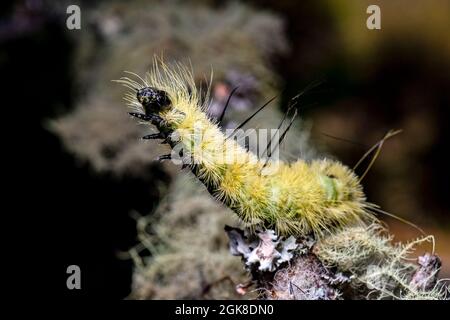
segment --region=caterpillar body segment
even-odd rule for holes
[[[202,93],[196,88],[191,70],[181,65],[170,68],[161,62],[155,61],[153,68],[147,75],[145,80],[139,77],[139,82],[126,77],[117,80],[132,90],[124,96],[132,110],[130,114],[144,121],[151,121],[161,134],[147,135],[145,139],[164,138],[173,150],[172,155],[176,155],[183,166],[189,166],[193,173],[199,178],[214,197],[232,209],[248,226],[273,228],[282,235],[304,235],[312,233],[318,236],[350,224],[356,224],[375,219],[369,212],[362,188],[354,172],[339,162],[326,159],[318,160],[308,163],[301,159],[291,163],[280,161],[267,161],[246,150],[234,139],[225,136],[220,129],[217,122],[209,118],[205,112],[208,105],[209,90],[205,98],[201,99]]]

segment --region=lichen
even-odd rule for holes
[[[373,224],[366,227],[350,227],[319,241],[314,247],[313,251],[322,262],[329,268],[336,268],[341,272],[352,275],[351,285],[353,290],[370,299],[446,299],[448,290],[444,282],[438,282],[437,277],[440,267],[440,261],[437,256],[428,254],[418,257],[418,263],[414,263],[413,253],[416,247],[427,242],[431,242],[434,248],[434,236],[425,236],[405,244],[400,243],[392,244],[392,238],[383,227],[377,224]]]
[[[130,298],[141,299],[237,299],[243,298],[236,290],[236,286],[249,280],[248,275],[242,267],[238,258],[230,255],[227,249],[227,239],[223,229],[225,224],[235,224],[236,220],[228,209],[219,205],[196,183],[192,176],[180,176],[174,183],[171,191],[152,216],[137,216],[139,244],[130,250],[130,254],[136,264]],[[145,251],[150,252],[150,256],[143,256]],[[248,294],[245,298],[252,297]]]

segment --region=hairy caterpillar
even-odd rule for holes
[[[145,136],[144,139],[162,139],[173,148],[177,150],[184,167],[189,166],[193,173],[201,180],[212,195],[229,207],[248,225],[273,228],[279,233],[285,235],[304,235],[313,233],[317,236],[351,224],[360,224],[375,218],[370,211],[377,207],[367,202],[359,180],[353,171],[339,162],[327,159],[316,160],[308,163],[301,159],[291,163],[280,161],[268,162],[243,148],[235,140],[225,136],[221,131],[217,122],[209,118],[206,113],[208,103],[209,89],[205,99],[201,99],[201,93],[196,87],[191,70],[182,65],[177,65],[172,68],[156,60],[152,69],[143,80],[139,76],[137,81],[124,77],[117,81],[131,89],[125,96],[129,106],[135,110],[129,114],[145,122],[149,122],[155,125],[159,132]],[[263,174],[266,168],[275,168],[271,174]],[[170,159],[171,155],[164,155],[159,159]]]

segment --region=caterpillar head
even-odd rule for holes
[[[142,105],[144,109],[146,115],[155,114],[171,106],[171,101],[166,92],[152,87],[145,87],[138,90],[136,95],[137,99]]]

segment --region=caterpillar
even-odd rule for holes
[[[349,225],[365,224],[369,220],[377,220],[371,211],[375,206],[367,201],[359,179],[352,169],[335,160],[320,159],[309,162],[299,159],[293,162],[275,161],[259,158],[222,132],[218,122],[206,114],[209,102],[209,87],[204,93],[196,87],[192,70],[181,64],[176,64],[170,67],[161,61],[155,59],[153,66],[144,79],[137,75],[135,80],[128,77],[123,77],[117,81],[131,90],[124,95],[128,106],[134,110],[128,113],[142,122],[153,124],[159,132],[144,136],[143,139],[161,139],[175,151],[170,155],[161,155],[160,160],[173,159],[176,154],[183,168],[188,167],[216,199],[232,209],[247,226],[271,228],[281,235],[303,235],[312,234],[318,237]],[[265,173],[267,169],[273,169],[269,174]]]

